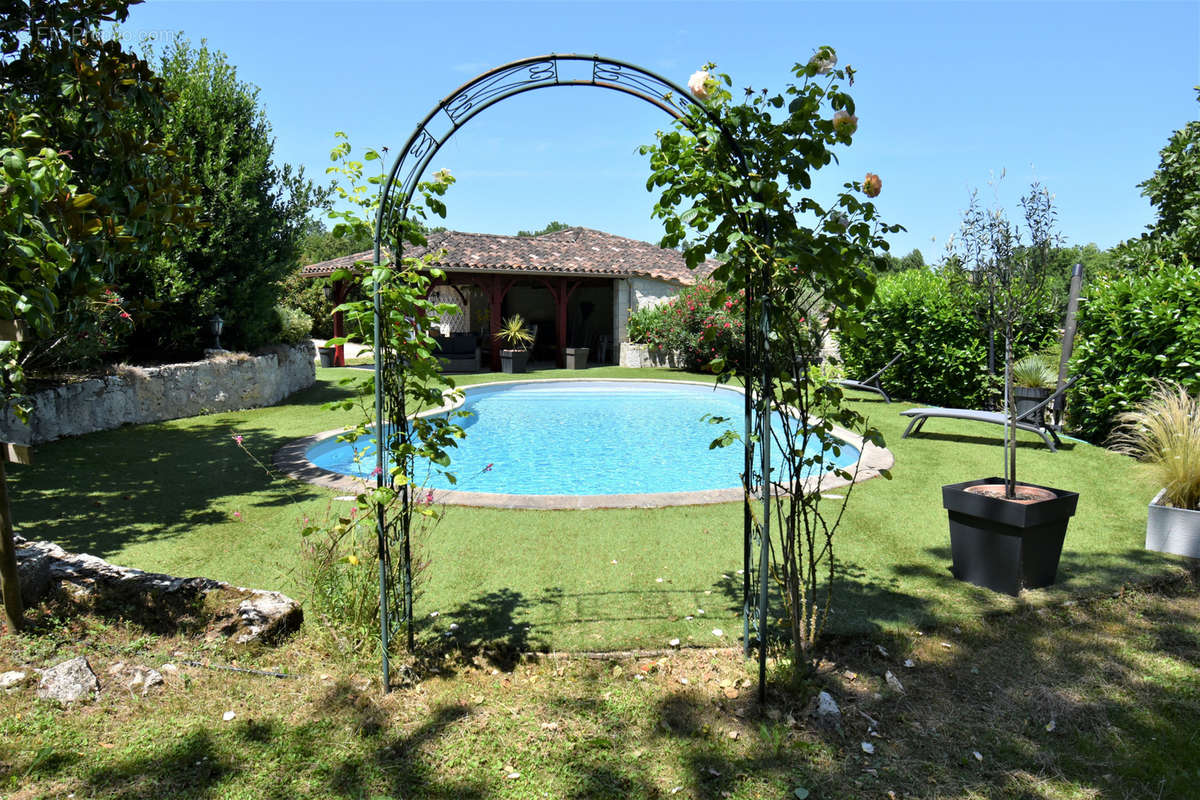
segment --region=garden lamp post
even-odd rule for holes
[[[219,338],[224,326],[224,321],[216,311],[209,321],[209,325],[210,331],[214,338],[215,342],[215,349],[219,351],[223,349],[220,342]]]

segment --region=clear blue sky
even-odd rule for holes
[[[419,120],[441,99],[487,68],[544,52],[597,54],[638,64],[681,83],[710,59],[740,87],[783,89],[793,62],[806,61],[816,47],[829,43],[859,73],[853,90],[860,122],[853,146],[823,172],[816,191],[829,191],[872,170],[883,178],[883,192],[876,202],[884,218],[909,229],[891,239],[895,254],[919,247],[929,261],[939,257],[975,186],[990,203],[989,179],[1006,170],[998,199],[1016,216],[1016,199],[1035,177],[1055,193],[1061,231],[1071,243],[1109,245],[1139,234],[1154,216],[1136,185],[1151,175],[1169,135],[1200,112],[1193,86],[1200,83],[1200,3],[967,3],[607,2],[603,3],[244,2],[153,0],[133,8],[122,34],[130,40],[179,32],[227,53],[242,79],[257,85],[275,134],[277,157],[324,181],[334,130],[345,130],[354,146],[400,149]],[[459,180],[449,196],[449,228],[505,234],[538,227],[553,219],[656,242],[662,227],[649,216],[654,198],[644,189],[648,165],[635,149],[670,122],[660,110],[618,93],[589,89],[546,89],[510,99],[473,119],[450,140],[430,168],[449,168]]]

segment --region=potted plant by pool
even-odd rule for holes
[[[1135,409],[1118,416],[1119,425],[1111,440],[1117,450],[1131,454],[1153,465],[1163,489],[1150,501],[1145,544],[1146,549],[1200,559],[1200,394],[1191,397],[1181,384],[1156,381],[1151,395]]]
[[[1021,201],[1030,242],[1024,243],[1022,234],[999,209],[983,210],[973,194],[950,265],[972,282],[989,310],[990,321],[1002,330],[1005,350],[1005,410],[1010,422],[1004,428],[1005,475],[942,486],[942,499],[949,516],[953,576],[961,580],[1015,596],[1024,588],[1040,588],[1054,583],[1069,520],[1077,508],[1078,494],[1067,490],[1017,482],[1017,406],[1014,400],[1014,334],[1045,295],[1045,273],[1057,238],[1052,232],[1054,215],[1049,192],[1035,183]]]
[[[517,313],[502,321],[498,337],[506,347],[500,350],[501,363],[502,371],[506,373],[526,373],[529,354],[529,347],[534,343],[534,335],[526,326],[524,319]]]
[[[1015,362],[1012,369],[1013,387],[1013,396],[1018,417],[1022,416],[1051,395],[1056,387],[1058,378],[1056,362],[1052,365],[1046,355],[1039,353],[1033,353]]]

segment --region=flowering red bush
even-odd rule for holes
[[[693,371],[710,371],[710,363],[721,357],[729,366],[740,367],[743,356],[744,330],[744,303],[742,294],[726,296],[713,282],[707,280],[682,290],[671,300],[652,308],[640,310],[629,318],[629,331],[631,340],[645,343],[677,356],[680,366]]]

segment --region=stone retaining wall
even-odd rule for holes
[[[666,367],[673,368],[677,366],[677,360],[674,353],[668,353],[658,348],[652,348],[647,344],[625,342],[620,343],[619,365],[623,367],[643,368],[658,367]]]
[[[272,405],[315,382],[315,351],[310,341],[294,346],[280,346],[257,355],[231,353],[199,362],[142,368],[132,367],[120,368],[115,375],[70,384],[34,393],[29,424],[20,423],[10,411],[0,421],[0,440],[34,445],[62,438],[136,424]]]

